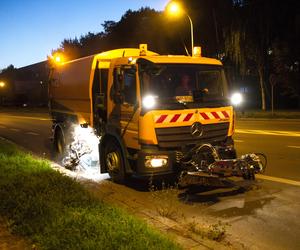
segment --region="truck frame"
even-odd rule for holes
[[[91,126],[99,137],[99,150],[101,173],[108,172],[114,181],[121,182],[129,176],[161,178],[178,176],[182,171],[188,171],[190,167],[208,173],[200,167],[205,161],[207,166],[212,160],[209,153],[195,150],[203,145],[211,145],[222,159],[231,159],[236,157],[232,136],[234,132],[234,110],[227,97],[228,93],[227,84],[222,64],[219,60],[202,57],[198,48],[198,54],[193,56],[161,55],[147,50],[147,45],[142,44],[139,49],[125,48],[108,51],[56,65],[52,70],[49,87],[49,103],[53,124],[54,148],[58,154],[62,154],[65,148],[72,140],[69,130],[72,124],[79,124],[83,127]],[[189,75],[191,86],[188,93],[179,92],[175,94],[180,83],[180,79],[185,75]]]

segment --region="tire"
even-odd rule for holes
[[[54,149],[56,154],[61,155],[65,152],[65,140],[63,134],[61,130],[57,130],[56,135],[55,133],[54,145]]]
[[[104,161],[105,167],[113,181],[117,183],[123,183],[125,180],[125,167],[123,155],[120,147],[118,142],[114,139],[108,140],[104,147]]]
[[[61,164],[64,157],[65,157],[66,151],[66,144],[64,135],[60,128],[56,130],[58,131],[55,132],[53,144],[53,152],[52,159],[57,162]]]

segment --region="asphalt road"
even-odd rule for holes
[[[300,249],[300,242],[299,238],[300,232],[300,138],[300,121],[284,120],[239,120],[236,125],[235,141],[239,155],[251,152],[261,152],[266,154],[268,158],[268,166],[266,172],[267,179],[262,175],[253,183],[249,183],[238,178],[233,180],[227,187],[222,189],[198,187],[180,190],[175,193],[163,190],[152,192],[142,189],[139,183],[129,183],[125,185],[118,185],[107,180],[91,183],[93,191],[98,194],[102,194],[103,199],[108,199],[118,205],[127,207],[134,213],[151,218],[157,218],[158,211],[168,211],[172,209],[177,219],[171,222],[168,231],[177,231],[177,238],[180,237],[186,248],[201,249]],[[48,115],[42,112],[27,112],[23,110],[15,112],[0,109],[0,136],[10,140],[37,154],[51,159],[51,125]],[[212,246],[202,240],[196,240],[189,236],[184,238],[187,222],[198,225],[205,224],[225,223],[228,245]],[[159,222],[159,229],[164,225],[165,220]]]
[[[265,174],[269,176],[291,179],[291,180],[300,181],[300,120],[250,120],[238,120],[236,125],[235,144],[238,155],[254,152],[259,152],[264,153],[267,157],[268,162]],[[0,110],[0,136],[7,138],[28,149],[37,154],[51,159],[51,122],[47,113],[38,110],[34,112],[29,111],[25,109],[16,111]]]
[[[0,136],[10,140],[32,152],[37,155],[42,157],[51,158],[51,121],[48,114],[44,110],[40,110],[32,111],[25,109],[21,109],[13,111],[11,110],[0,110]]]
[[[259,152],[264,153],[267,157],[268,162],[265,174],[267,175],[300,181],[300,120],[238,120],[236,125],[235,142],[236,148],[239,155],[251,152]]]

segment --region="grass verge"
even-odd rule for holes
[[[180,247],[148,226],[142,221],[133,217],[122,210],[102,202],[93,197],[85,188],[74,180],[51,169],[47,161],[36,159],[29,155],[20,151],[14,146],[0,139],[0,215],[8,219],[9,226],[12,231],[29,239],[40,249],[179,249]]]
[[[179,202],[177,197],[179,193],[179,191],[177,185],[173,186],[166,186],[163,182],[160,190],[156,187],[150,183],[149,188],[150,193],[151,191],[151,195],[157,211],[160,216],[168,218],[176,221],[179,215],[179,206],[177,206],[181,203]]]

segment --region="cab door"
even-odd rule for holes
[[[120,128],[119,133],[125,143],[127,147],[137,149],[139,148],[138,141],[138,120],[139,114],[138,110],[137,93],[136,68],[132,66],[124,66],[122,67],[118,67],[114,69],[114,81],[112,90],[113,90],[114,109],[112,113],[114,122],[115,125]]]

